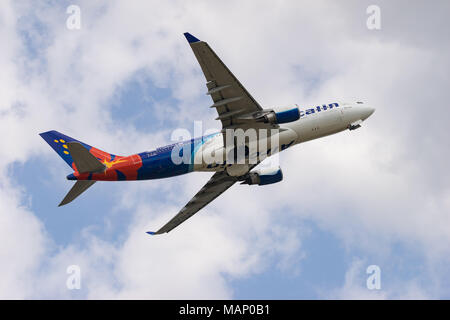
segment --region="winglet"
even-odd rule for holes
[[[145,232],[150,235],[155,235],[155,232],[147,231],[149,232]]]
[[[201,42],[200,41],[200,40],[194,36],[187,32],[185,33],[184,34],[184,35],[189,43]]]

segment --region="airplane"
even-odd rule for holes
[[[167,233],[185,221],[238,182],[249,185],[267,185],[282,181],[283,175],[280,167],[255,169],[264,159],[301,143],[347,130],[356,130],[374,112],[374,108],[360,101],[350,102],[335,102],[306,107],[293,105],[265,110],[250,94],[205,41],[200,40],[189,33],[184,34],[206,78],[207,93],[212,100],[211,108],[216,109],[223,130],[212,134],[176,143],[153,150],[127,156],[120,156],[105,152],[54,130],[39,134],[60,156],[74,170],[66,179],[77,181],[58,206],[67,205],[98,181],[122,181],[156,179],[172,177],[196,171],[214,172],[211,178],[191,200],[168,222],[155,232],[147,231],[151,235]],[[266,146],[259,149],[250,148],[250,144]],[[244,133],[244,139],[235,133]],[[245,134],[253,130],[254,134]],[[178,161],[181,156],[184,161]]]

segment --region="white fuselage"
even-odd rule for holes
[[[360,102],[354,103],[336,103],[306,108],[299,108],[300,112],[300,119],[287,123],[281,124],[277,132],[273,135],[268,137],[266,143],[269,147],[268,157],[287,148],[300,143],[340,132],[353,127],[358,126],[374,112],[374,109]],[[203,143],[194,154],[194,171],[221,171],[230,166],[239,167],[235,164],[231,165],[222,160],[226,158],[226,149],[222,132],[212,136]],[[280,147],[270,150],[271,142],[276,141]],[[221,161],[211,162],[211,155],[221,159]],[[247,171],[251,166],[241,166],[243,171],[237,174]],[[256,140],[258,144],[263,142],[264,138],[258,137]]]

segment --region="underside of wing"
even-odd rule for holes
[[[200,40],[188,33],[184,33],[200,65],[206,79],[208,92],[206,93],[211,96],[213,103],[211,107],[216,109],[218,113],[216,120],[221,120],[223,129],[233,129],[240,128],[244,129],[251,128],[278,128],[278,125],[276,125],[259,121],[264,113],[263,109],[221,60],[206,42]]]
[[[207,183],[181,210],[178,214],[160,229],[156,232],[146,232],[152,235],[166,233],[170,231],[182,223],[200,210],[232,186],[237,181],[236,177],[228,176],[226,172],[216,172]]]

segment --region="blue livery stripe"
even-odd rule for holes
[[[67,142],[78,142],[82,144],[86,149],[90,150],[92,147],[82,142],[70,137],[53,130],[44,133],[40,133],[40,135],[58,154],[68,165],[72,168],[73,159],[68,151]]]

